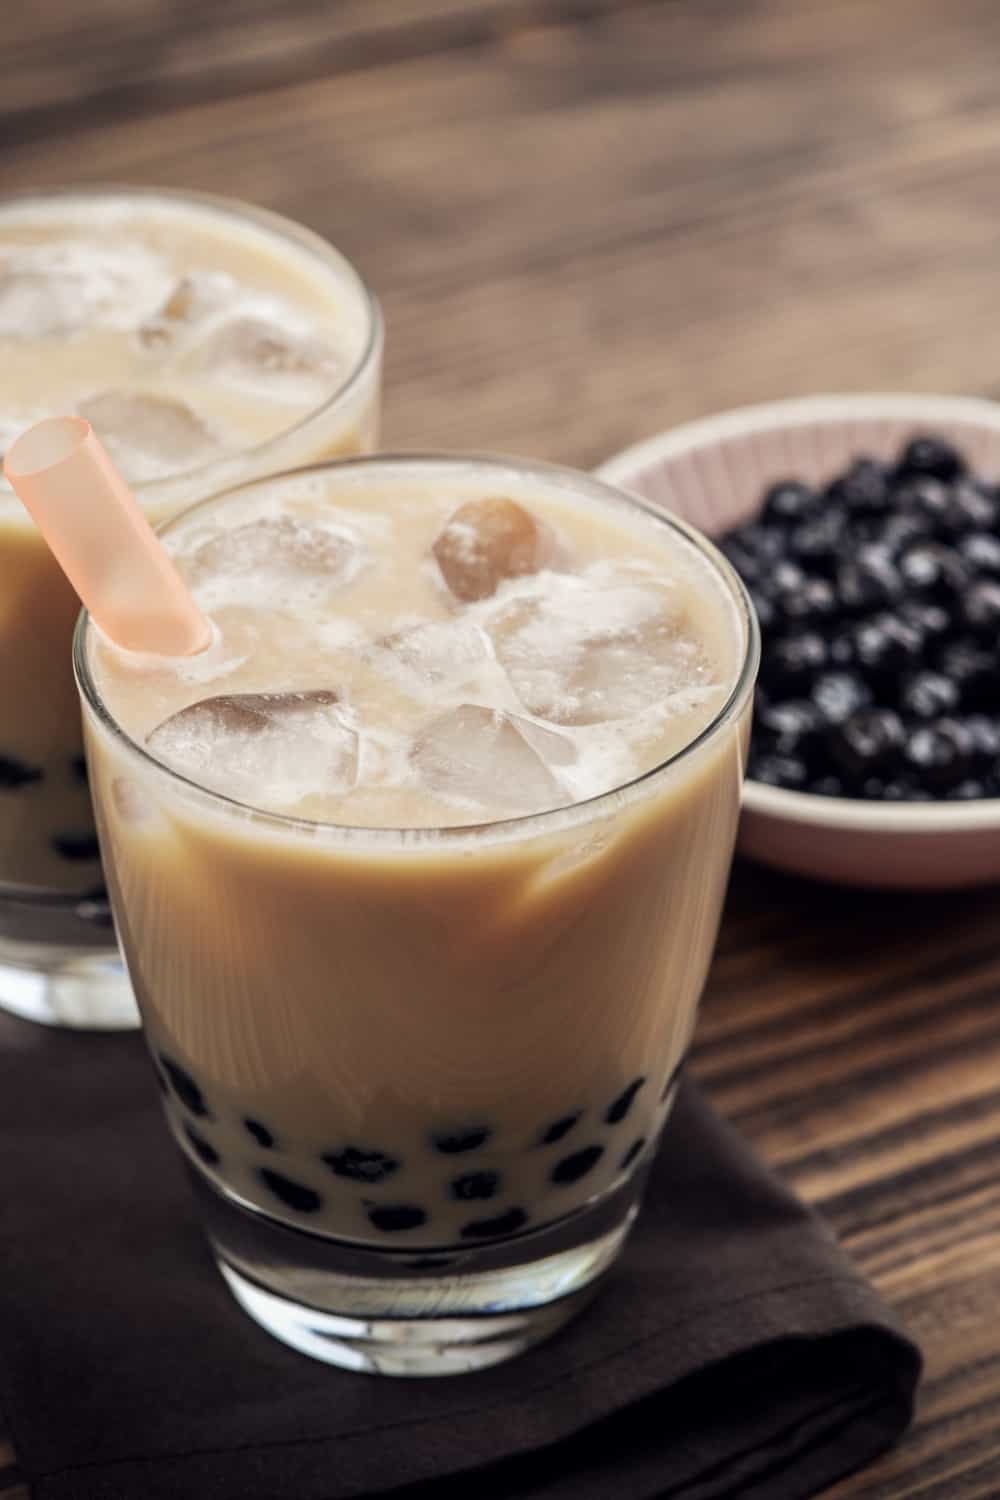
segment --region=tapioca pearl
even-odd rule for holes
[[[465,1224],[459,1232],[463,1239],[476,1239],[497,1238],[515,1233],[524,1227],[529,1222],[529,1215],[522,1209],[516,1207],[492,1218],[472,1221]]]
[[[0,789],[15,790],[29,784],[41,781],[44,777],[43,770],[24,761],[18,757],[7,755],[0,755]]]
[[[166,1054],[160,1052],[159,1059],[173,1093],[192,1114],[201,1118],[211,1118],[211,1112],[199,1086],[189,1072]]]
[[[553,1144],[561,1140],[578,1122],[582,1115],[582,1111],[578,1110],[556,1120],[544,1129],[540,1135],[537,1144],[543,1146]]]
[[[321,1158],[325,1165],[337,1176],[353,1181],[374,1184],[380,1183],[400,1169],[401,1164],[398,1159],[380,1151],[348,1146],[336,1152],[324,1153]]]
[[[605,1115],[605,1121],[609,1124],[618,1124],[628,1115],[637,1094],[645,1082],[645,1076],[639,1076],[633,1080],[621,1094],[612,1102]]]
[[[459,1154],[477,1149],[486,1143],[490,1137],[491,1131],[487,1126],[475,1125],[460,1129],[437,1132],[432,1135],[432,1143],[435,1149],[445,1154]]]
[[[281,1203],[299,1213],[308,1214],[316,1213],[321,1209],[323,1201],[320,1195],[312,1189],[282,1174],[267,1168],[257,1168],[257,1177]]]
[[[220,1156],[215,1147],[190,1125],[185,1123],[184,1132],[187,1139],[198,1158],[205,1164],[209,1166],[217,1166],[220,1161]]]
[[[68,861],[79,862],[99,859],[99,844],[95,834],[62,833],[54,835],[50,840],[51,847],[60,857]]]
[[[262,1122],[250,1117],[245,1117],[242,1122],[245,1129],[261,1148],[269,1150],[275,1148],[275,1135]]]
[[[559,1185],[568,1185],[576,1182],[593,1169],[604,1154],[604,1146],[594,1144],[582,1149],[560,1160],[553,1168],[550,1175],[552,1182]]]
[[[642,1151],[646,1144],[646,1137],[638,1137],[628,1149],[622,1159],[620,1165],[620,1170],[624,1170],[631,1166]]]
[[[421,1227],[427,1222],[428,1216],[425,1210],[416,1205],[403,1204],[393,1205],[366,1205],[369,1220],[375,1228],[387,1233],[403,1232]]]
[[[72,778],[79,783],[83,785],[87,785],[89,780],[87,763],[84,755],[77,755],[72,758],[70,764],[70,770]]]
[[[454,1179],[450,1185],[450,1193],[453,1198],[462,1201],[486,1199],[494,1197],[500,1189],[502,1179],[499,1172],[487,1170],[464,1174]]]

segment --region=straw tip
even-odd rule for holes
[[[162,548],[124,479],[86,420],[72,416],[51,418],[34,425],[17,439],[6,456],[4,471],[85,606],[118,646],[166,655],[192,655],[208,646],[211,629],[166,551]]]
[[[31,477],[72,457],[92,435],[91,425],[81,416],[58,416],[41,420],[21,434],[8,449],[3,459],[3,474],[16,489],[17,480]]]

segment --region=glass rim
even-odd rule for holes
[[[307,819],[259,807],[213,790],[165,763],[127,733],[103,701],[90,670],[88,653],[91,619],[87,610],[80,611],[73,637],[73,668],[80,697],[113,739],[153,771],[178,784],[188,796],[192,791],[221,814],[315,840],[322,836],[340,845],[417,849],[518,839],[588,821],[646,795],[654,784],[712,742],[738,717],[751,697],[760,657],[760,630],[747,589],[730,563],[708,538],[686,522],[638,496],[583,471],[546,462],[478,452],[391,452],[327,461],[245,481],[196,502],[156,528],[164,536],[194,514],[236,494],[316,474],[356,471],[445,469],[454,473],[504,470],[525,478],[564,483],[570,494],[582,485],[596,500],[641,513],[694,547],[722,582],[743,626],[742,658],[729,694],[706,725],[690,740],[644,772],[603,791],[554,809],[473,823],[410,827],[353,825],[317,819]]]
[[[310,227],[277,212],[242,199],[199,190],[117,182],[100,182],[22,188],[0,192],[0,217],[16,204],[64,200],[129,200],[137,198],[160,200],[195,209],[199,208],[253,226],[288,241],[330,269],[342,274],[366,314],[364,344],[340,381],[319,404],[311,407],[298,419],[266,439],[188,468],[132,485],[139,498],[154,500],[198,480],[213,486],[212,495],[218,493],[232,470],[265,458],[271,449],[291,440],[309,426],[349,402],[380,362],[384,344],[384,321],[380,302],[355,265],[339,248]]]

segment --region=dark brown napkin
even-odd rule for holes
[[[579,1320],[525,1357],[482,1373],[428,1381],[381,1379],[338,1372],[285,1349],[251,1323],[230,1299],[201,1239],[183,1172],[161,1119],[152,1075],[138,1037],[53,1032],[0,1016],[0,1384],[4,1424],[36,1500],[336,1500],[393,1493],[397,1500],[610,1500],[804,1499],[866,1462],[898,1438],[910,1419],[920,1357],[823,1228],[762,1166],[685,1082],[667,1130],[639,1225],[605,1289]]]

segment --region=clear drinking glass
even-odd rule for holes
[[[555,1330],[591,1297],[628,1235],[688,1047],[713,946],[734,842],[758,648],[756,624],[743,587],[724,559],[691,528],[588,476],[544,465],[487,459],[371,458],[310,470],[359,508],[358,477],[383,490],[419,477],[431,486],[461,477],[482,494],[511,493],[512,483],[529,482],[582,506],[598,507],[703,556],[731,615],[736,669],[726,703],[690,743],[629,784],[555,811],[472,826],[411,829],[345,827],[264,812],[203,787],[159,762],[119,724],[95,684],[96,631],[84,616],[76,633],[75,658],[97,816],[113,904],[171,1130],[186,1160],[218,1267],[242,1307],[276,1337],[321,1360],[362,1371],[423,1376],[480,1368],[515,1355]],[[213,507],[263,487],[251,485],[201,504],[164,529],[211,522]],[[266,482],[272,497],[302,478],[289,474]]]
[[[238,278],[258,264],[278,286],[282,270],[325,297],[351,330],[343,364],[319,378],[320,394],[304,393],[280,407],[288,421],[265,438],[229,446],[209,459],[175,464],[155,478],[125,471],[147,513],[158,523],[194,501],[248,477],[332,457],[371,451],[376,441],[383,334],[380,308],[349,261],[314,233],[280,216],[238,202],[202,194],[127,187],[47,190],[0,198],[0,349],[13,351],[0,375],[0,444],[41,416],[60,413],[110,382],[97,347],[91,357],[74,320],[82,272],[73,243],[103,235],[115,254],[128,227],[140,220],[143,243],[156,248],[156,234],[193,233]],[[72,632],[79,604],[36,528],[0,477],[0,574],[4,603],[0,618],[0,1006],[35,1020],[85,1027],[137,1026],[137,1011],[115,942],[94,829],[70,658]],[[139,391],[160,356],[158,341],[176,338],[182,346],[176,383],[184,389],[189,325],[217,285],[208,278],[152,314],[134,334],[131,365],[123,374],[119,358],[111,383]],[[28,237],[51,244],[58,296],[4,257]],[[37,381],[43,405],[24,396],[28,377]],[[18,319],[37,320],[38,338],[27,337]],[[272,363],[285,357],[276,344],[263,350]],[[236,380],[230,400],[250,403]],[[221,388],[232,376],[224,370],[211,375]]]

